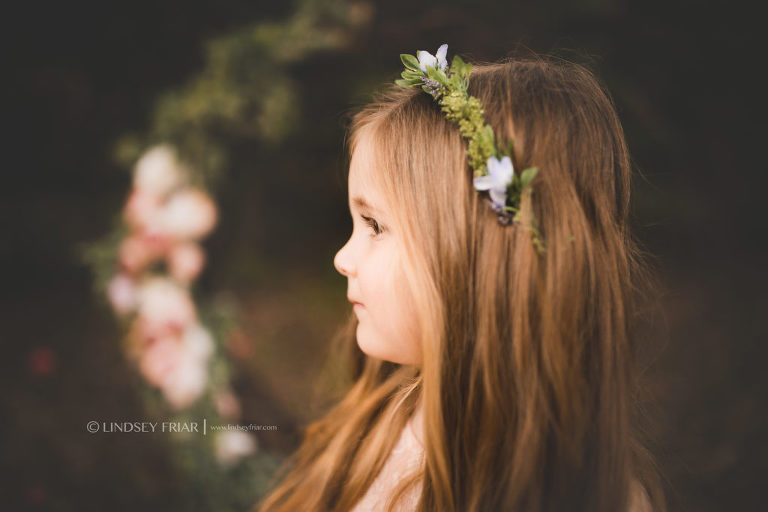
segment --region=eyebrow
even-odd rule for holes
[[[352,199],[352,203],[357,207],[361,209],[365,209],[374,211],[378,211],[376,208],[371,205],[363,198],[359,196],[357,196]]]

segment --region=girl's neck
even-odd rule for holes
[[[411,429],[414,436],[421,446],[424,448],[423,431],[423,415],[424,413],[423,400],[419,398],[414,411],[408,423],[407,427]]]

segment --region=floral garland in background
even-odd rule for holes
[[[279,463],[277,458],[258,450],[258,441],[253,433],[240,429],[201,430],[202,417],[211,425],[228,425],[241,419],[241,405],[230,385],[230,371],[226,343],[234,327],[232,304],[220,301],[197,307],[192,288],[205,263],[205,254],[200,243],[214,228],[218,219],[217,208],[212,198],[202,189],[191,184],[192,168],[182,163],[173,147],[163,143],[146,150],[133,167],[133,184],[121,212],[121,225],[106,244],[92,246],[90,257],[93,262],[112,257],[112,275],[106,279],[104,290],[108,302],[123,326],[126,334],[122,346],[128,360],[142,377],[147,412],[157,420],[178,425],[198,424],[198,431],[194,433],[181,429],[170,433],[176,463],[188,482],[185,510],[241,510],[254,502]]]
[[[162,391],[165,398],[176,410],[187,407],[200,397],[206,386],[207,366],[214,349],[211,333],[200,323],[189,287],[202,270],[205,255],[198,241],[209,233],[216,223],[217,211],[212,199],[202,190],[188,185],[188,171],[178,162],[174,149],[165,145],[151,148],[139,160],[134,168],[133,187],[123,211],[123,217],[129,229],[127,236],[120,242],[118,252],[119,271],[108,283],[108,296],[114,311],[123,317],[134,313],[126,350],[147,381]],[[153,264],[162,264],[162,272],[152,272]]]
[[[194,283],[207,261],[200,243],[214,228],[219,218],[216,204],[206,191],[214,189],[229,165],[229,144],[232,140],[263,141],[266,147],[277,147],[299,123],[300,85],[286,72],[289,66],[319,52],[348,47],[361,27],[371,18],[373,9],[369,2],[341,0],[299,0],[292,15],[284,22],[260,22],[207,42],[204,68],[187,83],[159,97],[147,134],[125,134],[115,146],[115,158],[126,167],[133,167],[133,186],[110,234],[84,247],[83,258],[94,272],[96,293],[106,298],[124,329],[123,349],[127,359],[137,370],[147,413],[163,421],[220,423],[236,422],[241,416],[241,405],[230,385],[232,358],[242,352],[236,301],[222,298],[194,297]],[[174,461],[184,482],[184,511],[245,511],[259,499],[282,459],[260,450],[256,435],[239,429],[224,430],[206,433],[174,432],[170,437]]]

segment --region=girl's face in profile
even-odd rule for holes
[[[348,242],[335,254],[334,267],[348,279],[347,295],[358,318],[357,342],[362,351],[372,357],[402,364],[421,364],[421,349],[418,337],[413,302],[402,269],[402,245],[398,237],[398,230],[384,196],[376,189],[369,175],[374,169],[366,137],[362,137],[352,155],[349,173],[349,206],[353,221],[353,230]]]

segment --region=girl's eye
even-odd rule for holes
[[[367,224],[369,226],[372,228],[374,233],[371,235],[372,237],[380,234],[382,230],[381,229],[378,223],[375,219],[361,215],[361,217]]]

